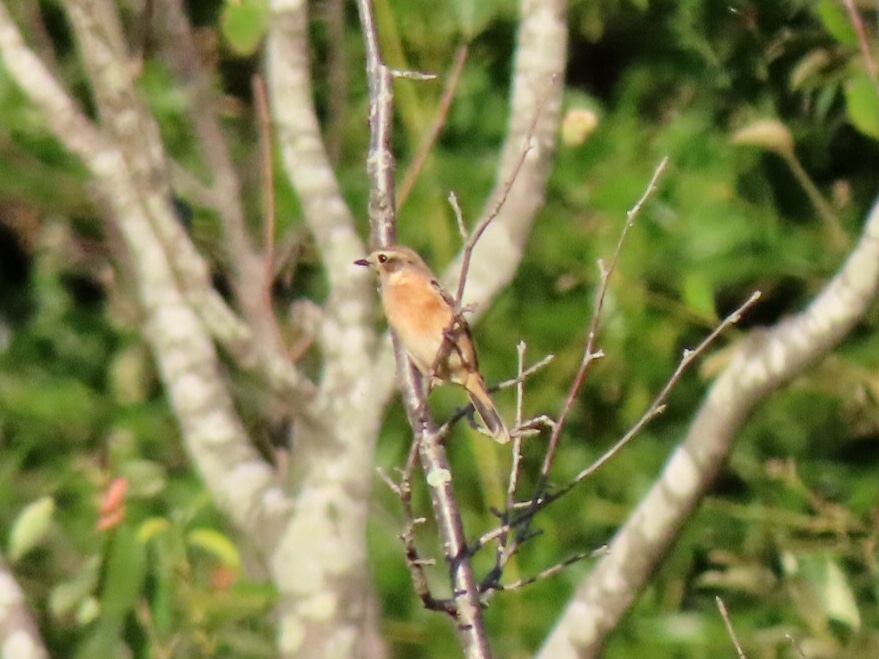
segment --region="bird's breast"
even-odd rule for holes
[[[389,323],[398,335],[409,355],[421,372],[427,372],[432,366],[443,339],[444,330],[452,323],[452,313],[448,306],[429,282],[420,277],[398,273],[386,282],[382,290],[382,300]]]

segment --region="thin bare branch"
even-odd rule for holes
[[[879,292],[879,203],[871,209],[860,239],[841,269],[804,311],[786,318],[772,328],[756,330],[739,342],[734,358],[712,385],[688,429],[685,439],[673,452],[655,483],[613,538],[610,551],[584,579],[538,655],[538,659],[567,659],[598,655],[610,630],[614,629],[669,552],[687,520],[710,487],[730,453],[736,437],[752,410],[774,391],[826,355],[861,319]]]
[[[371,0],[358,0],[357,4],[366,51],[366,67],[369,90],[369,126],[370,138],[367,162],[367,169],[371,183],[370,188],[369,213],[373,247],[384,247],[396,242],[394,183],[395,160],[390,146],[393,116],[393,78],[390,69],[382,62]]]
[[[507,510],[499,526],[484,534],[475,542],[471,544],[471,551],[476,552],[493,540],[501,538],[513,528],[519,526],[526,527],[537,513],[572,490],[575,485],[589,477],[610,460],[644,428],[647,424],[664,410],[666,399],[685,371],[725,330],[739,321],[743,313],[760,298],[759,292],[755,292],[750,298],[728,316],[694,349],[685,351],[677,367],[662,389],[642,416],[610,449],[565,485],[551,493],[545,492],[545,487],[538,487],[531,501],[508,505]],[[518,512],[510,519],[509,513],[514,510]]]
[[[761,295],[760,291],[755,291],[746,301],[724,319],[695,349],[689,349],[685,350],[675,370],[662,389],[642,416],[615,444],[591,465],[582,471],[574,478],[574,482],[579,482],[589,477],[604,465],[626,445],[651,421],[664,412],[666,399],[686,370],[725,330],[738,322],[743,314],[760,299]]]
[[[424,567],[436,565],[435,559],[424,559],[419,554],[415,540],[415,529],[426,521],[424,517],[415,517],[412,505],[412,477],[419,453],[419,442],[413,442],[408,455],[406,465],[402,471],[400,483],[396,483],[380,469],[379,474],[393,492],[399,496],[404,514],[404,531],[398,536],[403,544],[407,566],[414,589],[426,609],[446,613],[454,618],[457,610],[454,600],[434,597],[430,590]]]
[[[387,67],[387,70],[393,78],[406,79],[416,81],[429,81],[437,79],[437,75],[430,73],[410,70],[406,70]]]
[[[488,226],[488,239],[479,241],[475,268],[471,263],[467,284],[468,296],[483,305],[512,279],[521,260],[534,218],[545,200],[546,186],[556,148],[562,103],[564,70],[567,59],[567,0],[519,0],[520,21],[516,34],[517,47],[513,64],[509,117],[495,182],[479,217],[485,217],[497,211],[501,197],[507,197],[496,217]],[[463,252],[459,254],[443,273],[442,280],[450,292],[459,286]],[[542,109],[534,126],[535,108],[542,104]],[[523,146],[532,146],[526,157],[522,160]],[[510,187],[508,182],[514,177],[517,185]]]
[[[327,30],[326,46],[327,50],[326,62],[328,94],[328,101],[326,105],[327,118],[325,129],[326,150],[333,166],[337,166],[342,156],[349,102],[349,60],[346,33],[345,0],[327,0],[317,5]]]
[[[158,8],[151,13],[159,22],[155,32],[161,36],[162,54],[178,77],[183,81],[188,98],[186,108],[198,139],[198,143],[211,175],[212,208],[222,221],[225,251],[235,283],[235,291],[242,309],[249,313],[254,310],[245,305],[260,286],[256,269],[258,258],[246,229],[245,213],[242,205],[241,183],[229,152],[228,143],[222,129],[218,112],[220,98],[209,73],[204,68],[193,36],[193,32],[183,0],[154,0]]]
[[[856,6],[854,0],[842,0],[845,6],[852,24],[855,30],[864,63],[875,90],[879,95],[879,69],[872,55],[872,49],[867,36],[865,26]]]
[[[511,387],[516,386],[538,371],[545,367],[554,359],[554,355],[549,354],[531,366],[524,370],[521,374],[514,378],[503,381],[489,388],[490,392]]]
[[[418,178],[429,156],[444,125],[466,61],[469,49],[468,45],[464,44],[457,49],[451,71],[449,73],[438,105],[436,117],[427,134],[419,145],[410,165],[403,178],[397,190],[396,204],[398,209],[403,206]]]
[[[512,457],[504,510],[500,516],[503,526],[510,530],[509,522],[515,501],[515,496],[518,485],[522,455],[521,451],[523,436],[518,432],[512,434]],[[517,364],[517,402],[516,425],[517,429],[522,422],[524,391],[524,360],[526,345],[524,341],[520,341],[517,346],[518,359]],[[495,566],[493,571],[497,576],[493,577],[495,581],[499,579],[504,566],[509,559],[508,549],[510,542],[509,533],[504,533],[498,537],[495,559]]]
[[[716,595],[715,600],[716,604],[726,627],[728,634],[736,650],[737,655],[739,659],[747,659],[745,654],[738,639],[731,620],[726,606],[722,599]]]
[[[427,412],[426,399],[428,387],[412,365],[397,337],[393,336],[394,349],[405,409],[412,429],[418,455],[425,475],[450,577],[452,590],[451,603],[455,615],[458,638],[467,659],[490,659],[491,655],[476,581],[467,548],[463,525],[454,494],[451,470],[442,441],[443,428],[437,428]],[[370,143],[367,165],[370,182],[369,214],[373,243],[380,246],[391,244],[395,235],[394,178],[394,159],[391,151],[392,109],[392,75],[381,59],[371,0],[357,0],[363,36],[366,46],[366,63],[370,102]],[[453,322],[463,321],[456,316]]]
[[[567,567],[587,558],[595,558],[607,552],[607,547],[603,546],[590,552],[579,552],[556,564],[549,567],[530,577],[522,578],[508,584],[497,584],[492,587],[495,590],[500,590],[509,591],[516,590],[546,579],[556,575]]]
[[[651,180],[641,197],[628,213],[615,250],[609,265],[601,268],[601,280],[580,366],[567,395],[560,415],[553,430],[549,441],[540,473],[542,484],[544,484],[548,476],[566,419],[583,384],[592,362],[604,354],[594,348],[600,326],[603,307],[611,276],[615,270],[627,236],[644,204],[655,191],[657,183],[667,164],[668,159],[664,157],[654,171]]]
[[[546,366],[555,358],[552,354],[547,356],[523,371],[521,375],[487,387],[489,393],[515,386]],[[540,415],[522,421],[512,430],[523,435],[534,434],[533,430],[545,427],[554,427],[556,421],[545,415]],[[469,414],[474,408],[468,404],[457,410],[444,425],[452,425]]]
[[[453,210],[459,232],[462,241],[466,241],[468,233],[463,218],[463,214],[456,195],[453,191],[449,191],[448,200]]]
[[[517,180],[528,155],[534,145],[534,137],[544,106],[551,97],[552,90],[556,83],[556,75],[552,75],[543,92],[539,97],[528,129],[522,142],[520,154],[492,209],[483,217],[469,236],[465,243],[462,253],[457,291],[455,296],[458,306],[462,304],[473,251],[477,243],[489,226],[499,215],[507,201],[511,191]]]
[[[280,336],[274,317],[272,298],[272,288],[275,276],[274,259],[275,215],[276,215],[272,152],[271,123],[264,81],[260,75],[256,74],[252,78],[252,85],[257,121],[259,129],[262,166],[263,199],[265,207],[263,225],[263,283],[262,287],[264,312],[272,320],[271,324],[280,344]]]

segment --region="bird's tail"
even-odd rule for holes
[[[488,433],[494,440],[501,444],[507,444],[510,440],[510,435],[486,389],[483,379],[478,373],[471,373],[465,385],[470,401],[481,418]]]

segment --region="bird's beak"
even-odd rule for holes
[[[355,265],[364,266],[371,266],[370,262],[366,259],[360,259],[355,261],[354,262]]]

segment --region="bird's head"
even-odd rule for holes
[[[383,278],[406,269],[412,269],[430,274],[429,268],[415,251],[407,247],[396,245],[378,249],[369,254],[366,258],[355,261],[356,265],[369,267],[376,272]]]

